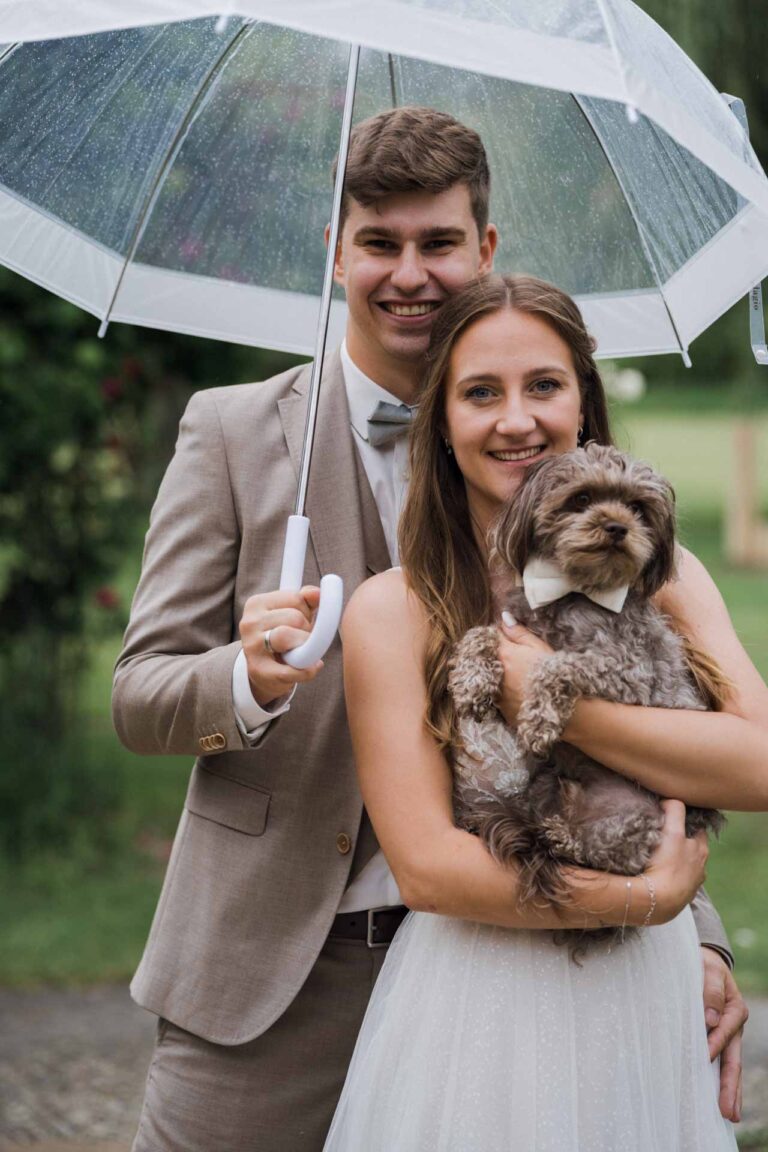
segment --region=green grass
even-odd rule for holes
[[[760,1129],[752,1132],[737,1136],[737,1141],[739,1149],[743,1152],[768,1152],[768,1129]]]
[[[768,680],[768,573],[731,569],[722,557],[722,512],[727,493],[731,451],[732,422],[722,412],[646,414],[641,410],[622,415],[617,422],[620,443],[637,455],[651,460],[672,482],[677,492],[681,539],[705,564],[725,598],[738,635],[762,676]],[[745,992],[768,994],[768,814],[733,813],[719,843],[711,847],[707,886],[728,931],[736,958],[739,983]],[[762,508],[768,508],[768,413],[757,416],[759,479]]]
[[[109,703],[112,667],[121,643],[118,636],[95,649],[92,669],[84,687],[82,724],[90,755],[105,773],[118,776],[122,803],[111,824],[108,851],[96,851],[86,836],[77,838],[67,855],[46,853],[13,868],[0,862],[0,985],[29,986],[37,983],[70,984],[128,980],[138,963],[160,889],[167,855],[183,804],[192,761],[185,757],[139,757],[122,748],[110,722]]]
[[[38,982],[73,983],[129,978],[140,956],[161,882],[166,853],[182,806],[191,764],[187,758],[135,757],[120,747],[109,720],[109,694],[112,666],[120,644],[117,637],[95,649],[93,666],[83,693],[83,737],[104,772],[118,775],[122,803],[111,828],[114,851],[98,856],[87,841],[79,840],[67,856],[43,855],[11,873],[0,868],[0,983],[21,985]],[[662,412],[635,408],[619,412],[620,442],[655,463],[669,476],[677,490],[683,541],[705,562],[725,597],[739,635],[762,675],[768,679],[768,578],[765,573],[731,570],[722,560],[720,519],[729,470],[730,421],[721,411]],[[708,887],[728,929],[737,958],[739,981],[745,991],[768,994],[768,815],[733,814],[721,841],[711,851]],[[768,414],[757,415],[761,448],[761,491],[764,508],[768,508]],[[128,596],[138,569],[138,552],[128,560],[118,585]]]
[[[3,940],[0,952],[0,983],[20,986],[38,983],[73,984],[126,980],[135,967],[156,902],[162,869],[148,858],[127,850],[96,859],[85,849],[76,850],[67,858],[43,856],[16,874],[0,873],[2,892]]]
[[[676,491],[683,529],[688,519],[697,516],[712,520],[720,518],[729,489],[734,450],[733,439],[733,417],[721,411],[703,411],[656,413],[637,407],[613,407],[613,421],[620,446],[636,455],[651,461],[670,479]],[[768,512],[768,413],[758,413],[749,418],[756,429],[759,488],[763,508]]]

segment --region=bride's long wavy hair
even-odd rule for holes
[[[409,491],[399,526],[399,552],[409,585],[426,608],[429,638],[424,659],[428,700],[426,722],[441,747],[449,750],[457,741],[456,723],[447,689],[447,664],[451,648],[469,628],[491,621],[492,601],[487,562],[473,534],[464,481],[454,456],[448,453],[444,442],[445,418],[445,387],[452,350],[458,338],[480,319],[505,310],[524,312],[545,321],[565,342],[571,351],[581,394],[584,442],[612,443],[604,388],[593,357],[596,345],[587,331],[577,305],[568,295],[547,282],[529,276],[491,276],[470,283],[442,306],[431,335],[426,375],[411,433]]]

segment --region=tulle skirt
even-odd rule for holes
[[[391,946],[368,1009],[324,1152],[736,1152],[736,1141],[730,1124],[719,1116],[716,1066],[709,1061],[703,1012],[700,949],[689,909],[667,925],[650,928],[620,944],[588,955],[578,968],[548,933],[503,929],[419,913],[408,916]]]

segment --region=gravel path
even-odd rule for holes
[[[32,1147],[38,1152],[129,1152],[140,1107],[144,1080],[154,1037],[154,1018],[133,1005],[124,987],[101,986],[90,989],[15,991],[0,989],[0,1152]],[[768,1000],[752,1000],[746,1043],[745,1105],[740,1134],[768,1130]],[[768,1143],[749,1145],[754,1148],[768,1148]]]

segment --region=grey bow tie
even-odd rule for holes
[[[382,401],[378,403],[367,423],[368,433],[368,442],[376,448],[393,442],[408,431],[414,416],[414,410],[403,404],[398,405]]]

